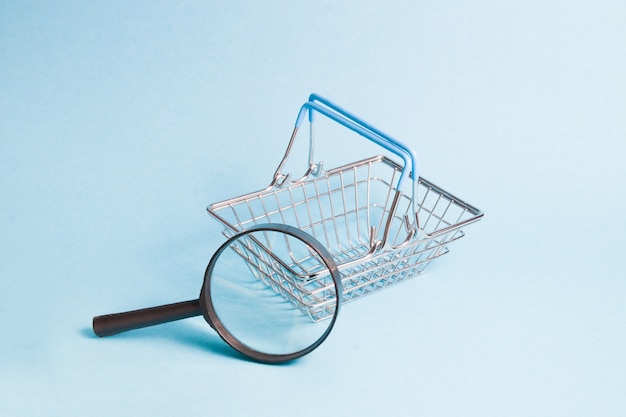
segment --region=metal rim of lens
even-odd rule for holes
[[[241,353],[257,361],[267,363],[278,363],[290,361],[303,356],[309,353],[321,345],[323,341],[327,338],[335,324],[340,308],[342,293],[341,277],[337,265],[329,251],[313,236],[295,227],[284,224],[262,224],[253,226],[242,231],[229,238],[214,254],[206,269],[204,281],[199,298],[202,314],[211,327],[215,329],[221,338],[229,345]],[[272,354],[255,350],[238,340],[221,322],[215,310],[211,297],[210,283],[215,265],[221,254],[236,240],[251,233],[264,231],[277,232],[286,234],[299,240],[314,250],[328,269],[333,280],[336,297],[336,306],[330,322],[324,333],[313,343],[307,347],[298,351],[285,354]]]

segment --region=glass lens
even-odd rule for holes
[[[336,316],[338,285],[329,270],[327,252],[321,257],[317,242],[306,241],[283,231],[269,229],[251,232],[235,237],[217,252],[207,270],[204,292],[214,327],[226,341],[244,353],[248,350],[270,355],[289,355],[315,347],[327,336]],[[337,278],[336,266],[333,261],[331,266]]]

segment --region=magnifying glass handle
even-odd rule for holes
[[[93,329],[95,334],[101,337],[112,335],[127,331],[197,316],[202,314],[198,299],[187,301],[119,313],[97,316],[93,318]]]

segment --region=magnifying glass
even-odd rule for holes
[[[338,315],[342,291],[341,277],[335,262],[326,248],[312,236],[294,227],[282,224],[267,224],[253,226],[229,238],[214,254],[207,268],[199,299],[120,313],[93,317],[93,329],[96,335],[103,337],[131,330],[201,315],[226,343],[241,353],[259,362],[278,363],[293,360],[309,353],[319,346],[329,335]]]

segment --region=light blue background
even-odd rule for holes
[[[624,247],[626,198],[626,117],[626,8],[622,1],[574,1],[238,2],[2,2],[0,14],[0,414],[15,416],[121,415],[476,416],[622,416],[626,414],[626,283]],[[222,240],[219,225],[204,212],[205,205],[266,186],[285,148],[298,107],[315,90],[417,148],[423,175],[484,210],[487,216],[419,279],[347,305],[328,341],[312,354],[288,366],[265,366],[238,360],[200,317],[102,340],[92,336],[91,316],[197,297],[207,261]],[[355,147],[337,143],[335,152],[348,155]]]

